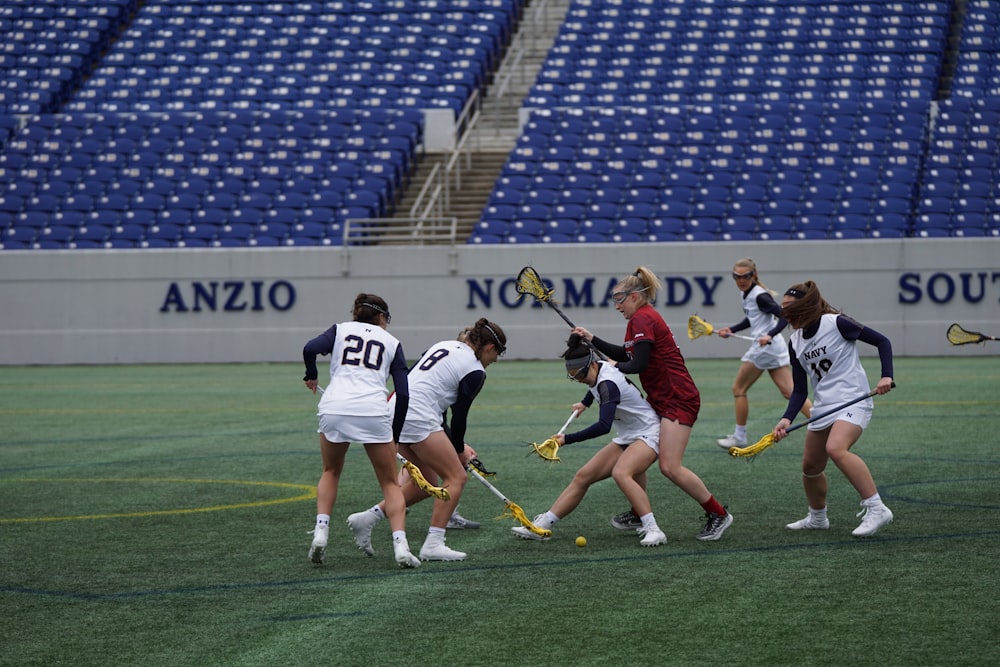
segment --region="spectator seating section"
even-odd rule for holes
[[[576,0],[525,104],[533,111],[494,188],[470,243],[880,238],[906,236],[1000,234],[994,190],[998,181],[995,110],[1000,109],[998,10],[990,0],[971,0],[963,25],[959,70],[952,98],[938,103],[938,88],[950,27],[952,4],[946,0],[877,3],[726,0],[693,4],[674,0]],[[962,120],[949,125],[936,122],[939,112]],[[946,170],[962,162],[965,171]]]
[[[496,67],[522,12],[523,0],[394,0],[331,2],[253,0],[68,2],[64,0],[0,0],[0,22],[8,39],[0,50],[0,242],[4,248],[61,248],[337,244],[344,220],[387,216],[409,178],[422,145],[423,109],[448,109],[457,115]]]

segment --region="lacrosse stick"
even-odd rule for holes
[[[450,497],[449,491],[445,488],[433,485],[427,480],[417,466],[402,456],[397,451],[395,456],[407,471],[410,476],[412,481],[422,490],[429,495],[442,500],[447,501]],[[324,388],[317,384],[317,389],[321,394],[325,393]]]
[[[733,447],[728,450],[729,456],[744,458],[751,460],[776,443],[773,433],[769,433],[755,443],[744,447]],[[850,400],[818,415],[813,416],[805,422],[786,428],[786,434],[826,417],[852,405],[877,395],[876,389],[867,393]],[[891,386],[896,387],[894,381]]]
[[[691,340],[715,333],[718,335],[713,326],[695,314],[690,316],[688,322],[688,336]],[[746,340],[754,341],[758,339],[751,336],[742,335],[733,333],[729,336]]]
[[[495,472],[488,471],[482,461],[478,457],[474,457],[469,460],[468,464],[476,470],[480,474],[485,477],[496,477],[497,473]]]
[[[996,341],[1000,339],[996,337],[986,335],[978,332],[968,331],[955,322],[947,329],[947,339],[953,345],[963,345],[975,343],[981,343],[990,340]]]
[[[540,444],[534,443],[529,443],[529,445],[538,456],[547,461],[554,462],[560,462],[561,460],[557,453],[560,446],[556,438],[552,437],[547,439]],[[557,435],[561,435],[569,425],[581,412],[574,410],[558,432]]]
[[[516,279],[516,290],[520,296],[529,295],[535,298],[535,300],[546,304],[556,312],[571,329],[577,328],[575,324],[569,320],[552,298],[554,289],[546,287],[541,277],[533,267],[525,266],[519,273]],[[595,348],[589,341],[585,341],[586,345],[592,349],[604,361],[608,357]]]
[[[511,517],[515,519],[522,525],[533,533],[543,537],[551,537],[551,530],[541,528],[537,526],[529,520],[523,509],[505,496],[471,465],[466,464],[467,471],[486,486],[491,492],[504,502],[505,506],[505,512],[499,518]]]

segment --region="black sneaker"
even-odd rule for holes
[[[712,513],[706,513],[706,524],[702,531],[696,536],[698,540],[705,541],[712,541],[720,539],[727,528],[733,523],[733,515],[727,511],[727,513],[723,515]]]
[[[635,515],[633,511],[630,509],[611,518],[610,523],[614,528],[625,531],[635,531],[642,528],[642,523],[639,517]]]

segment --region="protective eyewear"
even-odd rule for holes
[[[749,279],[753,277],[754,273],[753,271],[749,271],[749,272],[741,274],[734,272],[732,273],[732,277],[734,280]]]

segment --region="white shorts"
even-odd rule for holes
[[[652,435],[639,435],[633,436],[623,435],[619,435],[613,438],[612,442],[624,448],[630,445],[637,440],[641,440],[659,456],[659,433]]]
[[[845,421],[857,425],[863,430],[866,428],[870,421],[872,414],[872,408],[861,405],[853,405],[810,424],[806,427],[811,431],[818,431],[823,430],[829,427],[836,421]],[[822,405],[819,411],[814,404],[813,410],[817,412],[822,412]]]
[[[788,347],[784,340],[780,338],[774,338],[769,345],[761,346],[755,342],[741,358],[741,361],[751,363],[757,368],[763,370],[771,370],[790,365]]]
[[[323,434],[329,442],[334,443],[346,442],[363,443],[383,443],[392,442],[392,419],[391,415],[379,416],[364,416],[319,414],[319,427],[317,432]]]
[[[444,430],[441,422],[432,423],[430,422],[416,422],[408,419],[404,424],[399,439],[400,443],[407,444],[414,444],[422,442],[432,433]]]

